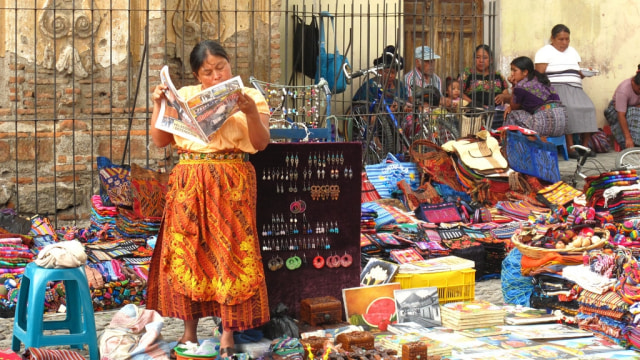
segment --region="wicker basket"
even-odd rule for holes
[[[512,236],[511,241],[514,246],[518,248],[522,254],[530,258],[539,259],[550,253],[556,253],[564,255],[580,255],[587,251],[602,248],[608,241],[609,235],[609,231],[605,229],[598,231],[594,234],[601,238],[601,241],[586,247],[582,247],[570,249],[554,249],[538,247],[527,245],[520,242],[520,229]]]

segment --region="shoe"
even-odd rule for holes
[[[569,151],[568,153],[568,157],[572,159],[579,159],[580,157],[580,156],[577,151]]]

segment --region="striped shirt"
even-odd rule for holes
[[[408,73],[404,75],[405,84],[407,88],[407,96],[412,98],[414,89],[426,87],[428,85],[432,85],[436,87],[440,93],[440,96],[442,96],[442,88],[441,79],[435,74],[431,75],[430,81],[426,81],[423,77],[422,72],[416,69],[414,69]]]
[[[546,63],[547,67],[545,73],[552,84],[565,84],[576,87],[582,88],[582,80],[579,72],[580,68],[579,64],[581,60],[580,56],[574,48],[570,46],[563,52],[559,51],[549,43],[536,52],[534,64]]]

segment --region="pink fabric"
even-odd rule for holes
[[[84,360],[83,356],[73,351],[69,350],[53,350],[37,348],[29,347],[28,352],[29,356],[26,358],[33,360]]]

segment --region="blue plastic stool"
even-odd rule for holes
[[[25,344],[25,348],[34,347],[69,345],[75,348],[82,349],[84,344],[88,344],[90,359],[99,360],[99,352],[92,301],[87,278],[83,266],[75,268],[43,268],[34,263],[29,263],[26,267],[20,286],[15,313],[13,329],[12,349],[15,353],[20,351],[21,343]],[[66,294],[66,316],[65,320],[49,321],[44,321],[45,292],[49,281],[63,281]],[[44,330],[69,330],[69,334],[44,334]]]
[[[563,154],[562,152],[562,154],[565,161],[569,159],[567,146],[566,143],[566,139],[564,135],[560,135],[562,136],[552,137],[547,137],[547,141],[556,145],[556,148],[560,146],[562,147]],[[560,153],[559,150],[558,153]]]

